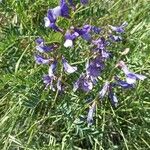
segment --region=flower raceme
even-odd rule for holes
[[[100,77],[106,68],[107,64],[105,63],[112,58],[112,54],[109,50],[110,46],[115,43],[122,42],[123,36],[121,35],[125,32],[125,28],[128,24],[125,22],[119,26],[108,25],[108,32],[105,33],[108,35],[103,35],[105,29],[93,25],[87,24],[80,26],[74,26],[74,24],[69,28],[66,31],[57,26],[57,21],[59,17],[70,19],[70,8],[73,8],[74,12],[76,7],[73,0],[60,0],[59,5],[54,8],[48,9],[46,17],[44,17],[45,27],[48,27],[52,29],[56,32],[61,32],[63,36],[64,40],[59,44],[63,46],[68,51],[70,47],[71,51],[76,45],[76,40],[85,40],[87,45],[89,45],[89,56],[85,60],[86,66],[85,64],[84,70],[81,74],[76,80],[75,83],[73,80],[73,91],[81,90],[85,92],[91,92],[96,85],[101,82]],[[69,63],[67,58],[65,54],[61,54],[60,48],[57,44],[53,43],[49,44],[46,43],[43,38],[40,37],[35,40],[36,46],[36,53],[34,57],[37,64],[49,65],[48,73],[43,76],[43,81],[45,85],[45,88],[50,89],[54,91],[58,90],[59,92],[64,90],[64,85],[62,81],[63,76],[67,76],[81,70],[78,68],[77,70],[77,66],[73,66]],[[98,96],[102,103],[104,97],[107,95],[110,102],[112,106],[117,107],[118,105],[118,100],[116,95],[117,93],[117,87],[124,89],[129,89],[134,88],[137,80],[144,80],[146,77],[142,75],[131,72],[123,61],[121,61],[117,64],[125,74],[126,79],[124,80],[117,75],[111,75],[113,76],[112,80],[108,79],[105,82],[103,86],[99,91]],[[94,100],[92,106],[91,103],[87,117],[87,121],[88,125],[93,125],[93,118],[95,111],[96,106],[96,102]],[[89,2],[89,0],[81,0],[80,3],[86,6]],[[61,66],[61,73],[59,76],[59,66]],[[65,73],[67,74],[63,74],[63,70]]]

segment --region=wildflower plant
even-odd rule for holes
[[[75,23],[74,18],[75,14],[79,11],[80,7],[87,7],[91,1],[85,0],[81,0],[80,4],[76,3],[72,0],[60,0],[59,4],[55,8],[51,8],[47,10],[47,14],[43,17],[44,23],[43,25],[50,30],[57,32],[62,35],[62,41],[58,43],[45,44],[50,41],[46,41],[40,36],[35,40],[36,48],[35,60],[38,65],[47,65],[48,70],[43,76],[43,81],[45,85],[45,89],[49,89],[53,92],[61,93],[62,94],[66,94],[65,90],[69,87],[74,92],[84,92],[86,96],[94,90],[98,89],[94,99],[88,103],[89,107],[89,110],[87,114],[87,122],[89,126],[93,124],[94,120],[93,118],[98,103],[103,104],[104,100],[107,98],[110,103],[114,108],[118,107],[120,101],[118,96],[118,88],[129,89],[136,88],[136,84],[137,80],[144,80],[146,77],[140,74],[135,73],[129,70],[127,66],[128,62],[124,62],[124,58],[127,53],[128,55],[129,47],[124,50],[120,49],[120,53],[116,53],[114,48],[113,52],[111,48],[120,43],[124,40],[124,36],[128,23],[126,22],[120,23],[120,25],[111,25],[109,24],[102,27],[100,26],[96,26],[92,23],[86,22],[81,25]],[[84,57],[84,61],[79,60],[80,58],[75,58],[71,61],[66,53],[72,53],[78,48],[77,53],[80,53],[80,48],[81,50],[79,43],[82,45],[83,42],[85,48],[82,52],[82,56]],[[60,27],[57,22],[62,18],[67,19],[69,23],[69,27],[65,28]],[[75,74],[76,79],[72,80],[72,84],[67,83],[67,79],[69,78],[70,74]],[[63,48],[67,52],[64,54],[61,50]],[[74,60],[78,60],[78,62],[74,62]]]
[[[150,125],[150,85],[150,57],[149,53],[150,17],[150,4],[148,1],[112,0],[90,0],[86,1],[76,0],[68,0],[64,1],[54,0],[22,0],[18,1],[14,0],[0,0],[0,68],[1,72],[0,81],[0,124],[1,130],[0,135],[0,150],[6,149],[51,150],[75,150],[79,149],[94,150],[100,150],[133,149],[145,150],[150,149],[150,133],[149,129]]]

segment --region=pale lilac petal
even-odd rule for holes
[[[110,82],[106,81],[102,89],[99,93],[100,98],[102,99],[105,95],[108,90],[109,84],[109,83]]]
[[[54,73],[56,69],[57,63],[57,61],[54,61],[50,66],[48,72],[50,77],[55,75],[54,74]]]
[[[115,76],[115,80],[118,82],[114,83],[115,86],[121,86],[123,88],[133,88],[134,86],[134,84],[130,84],[128,83],[129,81],[131,83],[136,81],[132,81],[135,79],[130,80],[132,79],[127,79],[128,81],[128,82],[124,81],[119,78],[120,77]]]
[[[60,77],[59,79],[58,77],[57,86],[58,91],[62,91],[62,85]]]
[[[136,82],[136,77],[132,77],[128,76],[126,78],[126,82],[129,84],[135,84]]]
[[[55,19],[59,17],[61,14],[61,8],[62,7],[58,6],[54,8],[53,7],[52,12],[53,16]]]
[[[62,61],[65,72],[69,73],[70,74],[75,72],[76,70],[77,72],[77,67],[73,66],[70,65],[64,57],[63,56]]]
[[[90,106],[89,111],[87,117],[87,122],[89,126],[93,124],[93,118],[96,107],[96,103],[95,102],[91,105],[93,106]]]
[[[138,74],[135,74],[135,75],[139,80],[143,80],[147,78],[146,76]]]
[[[48,64],[50,61],[50,59],[46,59],[43,57],[39,55],[35,55],[34,57],[37,64]]]

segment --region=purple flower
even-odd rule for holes
[[[96,107],[96,103],[94,101],[91,107],[90,105],[89,111],[87,117],[87,122],[89,126],[93,124],[93,118]]]
[[[65,35],[65,40],[66,38],[64,45],[66,47],[73,47],[73,40],[74,40],[80,35],[76,32],[75,31],[72,35],[68,30]]]
[[[121,86],[121,87],[126,89],[127,88],[133,88],[135,86],[132,84],[130,84],[125,81],[122,80],[116,76],[115,79],[117,82],[113,84],[115,85],[120,86]]]
[[[101,32],[101,28],[95,27],[97,26],[92,26],[91,29],[94,33],[99,34]]]
[[[109,86],[109,82],[107,81],[106,80],[105,84],[104,84],[102,89],[99,93],[100,99],[102,99],[105,95],[108,90]]]
[[[50,66],[49,68],[48,75],[44,75],[43,78],[43,82],[45,83],[46,87],[45,88],[51,87],[49,88],[54,91],[55,91],[55,89],[53,85],[53,82],[56,78],[54,74],[54,73],[56,69],[57,63],[56,59]]]
[[[58,32],[62,32],[64,31],[55,24],[56,23],[51,23],[49,27],[53,29],[53,30]]]
[[[57,61],[55,59],[51,65],[50,65],[48,73],[50,77],[53,76],[54,76],[54,72],[56,71],[57,63]]]
[[[96,40],[92,40],[92,44],[96,45],[97,47],[96,51],[97,49],[98,51],[101,50],[105,50],[106,49],[106,45],[107,47],[109,43],[108,44],[108,40],[107,42],[104,37],[102,37]]]
[[[34,58],[35,56],[35,60],[37,64],[48,64],[50,61],[50,59],[46,59],[39,55],[35,55]]]
[[[102,48],[101,53],[102,58],[107,59],[111,57],[113,55],[111,53],[106,50],[103,50]]]
[[[48,10],[47,15],[48,16],[44,17],[45,25],[45,27],[49,27],[53,29],[55,31],[62,32],[62,28],[61,30],[56,24],[56,20],[58,16],[59,13],[57,13],[57,9],[59,9],[59,6],[58,8],[56,7],[55,9],[56,13],[54,13],[54,10],[50,9]]]
[[[43,53],[44,52],[50,52],[54,50],[57,46],[55,45],[54,44],[49,46],[45,45],[44,40],[43,39],[39,37],[39,39],[38,37],[35,41],[37,45],[36,48],[39,52]]]
[[[109,90],[108,95],[110,101],[112,105],[112,106],[117,107],[118,103],[118,100],[115,93],[113,91],[111,83],[109,86]]]
[[[128,25],[127,22],[125,22],[120,26],[113,26],[109,25],[113,31],[117,32],[118,33],[123,33],[124,32],[124,28]]]
[[[77,89],[81,89],[86,92],[90,92],[88,91],[92,90],[93,86],[93,84],[90,78],[88,77],[90,76],[84,75],[82,74],[79,78],[75,83],[74,86],[73,91],[76,91]]]
[[[81,28],[74,28],[74,31],[78,33],[80,37],[81,36],[84,40],[89,41],[91,40],[91,36],[89,32],[91,31],[91,26],[89,25],[85,25]]]
[[[89,0],[80,0],[81,4],[85,5],[89,3]]]
[[[60,0],[61,14],[59,14],[63,17],[70,18],[69,13],[69,8],[66,2],[66,0]]]
[[[125,74],[126,76],[126,82],[129,84],[133,84],[137,81],[135,80],[143,80],[147,77],[145,76],[131,72],[129,70],[123,61],[120,61],[118,64],[121,68]]]
[[[70,65],[64,57],[62,57],[62,61],[65,72],[70,74],[76,71],[77,71],[77,67],[74,67]]]
[[[104,63],[101,57],[99,56],[97,56],[97,57],[90,61],[90,62],[87,66],[86,68],[88,69],[86,69],[87,75],[94,77],[98,77],[104,68]]]
[[[59,16],[60,16],[64,17],[69,18],[69,10],[68,6],[66,2],[66,0],[60,0],[60,6],[54,7],[56,8],[50,9],[48,10],[47,15],[44,19],[45,23],[45,27],[49,27],[55,30],[55,31],[62,32],[62,28],[61,30],[56,24],[56,21]]]
[[[57,87],[58,91],[62,91],[62,83],[60,78],[58,78],[57,85]]]
[[[55,9],[49,9],[47,12],[47,16],[44,18],[45,22],[45,27],[51,26],[50,25],[51,23],[55,23],[57,18],[59,15],[60,14],[56,15],[57,13],[54,14],[54,11],[57,12],[56,10],[58,9],[58,13],[59,11],[59,7],[58,7]]]
[[[112,41],[117,42],[118,42],[122,41],[122,37],[121,36],[111,35],[109,37]]]
[[[53,86],[54,76],[44,75],[43,77],[43,81],[46,87],[45,86],[46,90],[49,86],[51,90],[55,91],[55,88]]]
[[[52,25],[50,24],[55,24],[56,22],[57,17],[60,15],[60,6],[57,7],[53,9],[49,9],[47,12],[47,16],[45,17],[44,18],[45,23],[45,27],[51,27]]]

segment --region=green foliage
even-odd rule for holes
[[[100,79],[99,86],[87,95],[80,92],[72,93],[72,81],[74,81],[78,75],[65,76],[68,83],[68,88],[66,93],[61,95],[49,90],[45,91],[41,78],[42,74],[46,73],[47,69],[40,66],[35,65],[33,56],[35,51],[35,46],[34,41],[36,37],[41,36],[45,38],[47,42],[60,42],[64,38],[59,34],[54,32],[50,29],[45,29],[43,25],[43,19],[48,8],[57,6],[57,0],[49,1],[39,0],[35,1],[31,0],[23,0],[19,1],[15,0],[4,0],[0,5],[0,73],[0,129],[0,149],[7,150],[23,149],[30,150],[53,150],[62,149],[69,150],[73,149],[78,150],[97,150],[101,149],[110,150],[134,150],[132,149],[143,150],[150,149],[150,100],[150,78],[150,45],[149,47],[150,39],[150,3],[146,0],[108,0],[104,1],[100,0],[95,1],[85,7],[79,7],[76,13],[71,15],[76,19],[70,21],[60,18],[58,24],[62,27],[66,29],[75,22],[79,25],[86,23],[102,27],[108,24],[116,25],[126,21],[129,23],[125,35],[125,41],[120,45],[112,47],[111,51],[116,54],[126,48],[130,48],[129,54],[122,58],[128,63],[130,69],[147,76],[147,80],[138,83],[136,89],[116,92],[119,99],[119,108],[113,109],[107,101],[102,105],[98,104],[96,109],[95,124],[91,127],[87,127],[86,118],[88,107],[86,100],[90,98],[94,99],[96,94],[101,89],[102,83]],[[87,50],[85,43],[81,40],[76,44],[79,46],[72,50],[62,48],[60,52],[67,56],[70,62],[75,62],[83,69],[81,64],[85,63],[86,56],[83,55],[83,51]],[[101,79],[107,79],[111,69],[107,69]],[[115,61],[108,63],[108,66],[117,63]]]

